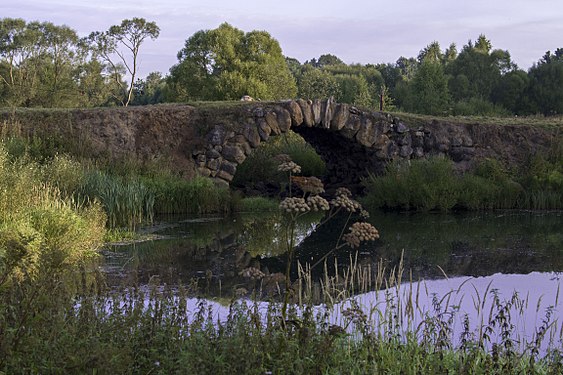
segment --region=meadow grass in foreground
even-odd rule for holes
[[[515,373],[538,374],[560,374],[563,369],[562,347],[553,347],[539,356],[540,341],[552,330],[549,320],[537,328],[538,336],[525,353],[515,350],[510,334],[513,328],[510,317],[517,300],[494,300],[491,320],[484,322],[481,337],[473,338],[469,328],[461,333],[461,344],[452,344],[451,317],[438,300],[435,311],[427,315],[417,327],[405,330],[409,307],[387,295],[384,303],[371,307],[369,315],[353,299],[342,311],[338,324],[329,318],[329,310],[306,303],[290,306],[286,320],[282,319],[282,303],[233,300],[226,308],[204,299],[191,299],[184,288],[172,288],[156,285],[143,288],[128,288],[117,291],[92,293],[84,289],[78,300],[65,298],[54,290],[47,299],[40,299],[40,308],[15,345],[9,332],[3,335],[3,349],[0,353],[0,371],[7,373],[93,373],[100,374],[119,373],[278,374],[342,374],[388,373],[405,374],[510,374]],[[373,324],[372,316],[378,316],[378,324]],[[497,342],[493,338],[497,331],[501,334]],[[390,274],[387,283],[392,283]]]

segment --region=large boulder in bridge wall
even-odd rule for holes
[[[223,158],[231,162],[236,162],[234,163],[241,164],[246,158],[246,156],[242,147],[236,144],[232,145],[228,144],[223,147],[222,154]]]
[[[335,106],[335,111],[332,117],[330,124],[330,129],[334,131],[338,131],[342,129],[347,122],[350,114],[350,110],[349,105],[345,104],[339,104]]]
[[[322,108],[322,103],[320,99],[313,100],[312,109],[314,121],[314,125],[317,126],[321,124],[322,120],[321,112]]]
[[[291,118],[291,124],[294,126],[300,126],[303,122],[303,114],[300,106],[297,102],[292,100],[288,102],[288,110],[290,114]]]
[[[330,98],[322,102],[321,111],[321,115],[322,119],[321,124],[323,128],[329,129],[331,125],[331,123],[335,108],[335,104],[334,99]]]
[[[281,130],[278,123],[277,119],[277,115],[275,112],[271,111],[272,112],[267,112],[265,116],[265,120],[274,135],[278,135],[281,134]]]
[[[256,124],[252,123],[247,123],[246,125],[245,123],[243,130],[243,134],[244,136],[251,146],[251,147],[255,148],[259,146],[260,142],[260,137]]]
[[[309,127],[313,127],[315,123],[314,118],[314,116],[312,108],[312,102],[303,100],[304,99],[298,99],[297,102],[301,109],[303,117],[303,122],[305,126]]]
[[[270,127],[264,119],[260,119],[258,122],[258,132],[261,140],[266,142],[269,138],[272,131]]]
[[[376,140],[376,129],[371,120],[367,117],[363,117],[361,121],[359,129],[355,137],[358,143],[366,147],[372,147]]]
[[[224,125],[215,125],[211,131],[207,134],[206,140],[209,144],[214,145],[222,145],[226,142],[227,134],[228,133]]]
[[[250,155],[252,151],[252,148],[246,138],[242,135],[236,135],[234,138],[234,143],[235,141],[236,145],[242,149],[246,156]]]
[[[280,130],[283,133],[287,132],[291,127],[292,123],[292,121],[290,112],[286,109],[282,107],[277,107],[274,109],[276,114],[277,119],[277,123]]]
[[[361,124],[361,120],[359,116],[351,114],[348,118],[347,122],[346,123],[339,133],[344,137],[349,139],[353,139],[360,128]]]

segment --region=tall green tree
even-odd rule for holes
[[[547,115],[563,114],[563,48],[558,48],[553,55],[549,50],[541,60],[531,68],[528,73],[529,79],[529,84],[526,90],[526,110],[531,113],[540,113]]]
[[[474,98],[490,101],[492,92],[502,76],[515,69],[516,65],[512,62],[508,51],[500,50],[492,50],[491,42],[483,35],[480,35],[475,45],[470,41],[463,48],[455,60],[448,64],[447,71],[451,76],[450,83],[450,89],[453,97],[456,101]]]
[[[134,18],[132,19],[125,19],[118,25],[114,25],[104,32],[92,32],[87,39],[96,56],[100,57],[106,64],[115,84],[120,87],[123,92],[123,96],[121,102],[123,106],[128,106],[133,97],[134,86],[138,73],[139,55],[140,47],[147,38],[154,40],[160,35],[160,29],[155,22],[148,22],[143,18]],[[126,85],[121,78],[125,72],[129,75],[129,81]]]
[[[66,26],[58,26],[48,22],[41,22],[35,21],[27,23],[23,19],[0,18],[0,100],[4,105],[15,106],[61,106],[66,107],[76,105],[77,90],[76,77],[77,68],[81,63],[82,54],[78,42],[78,38],[75,31]]]
[[[318,69],[306,64],[303,72],[300,76],[298,82],[298,96],[302,98],[315,99],[322,99],[331,97],[340,98],[340,89],[339,84],[334,75],[324,70]]]
[[[171,68],[168,82],[170,90],[171,100],[179,101],[194,100],[235,100],[244,95],[248,95],[258,98],[272,100],[295,97],[297,90],[295,82],[278,42],[265,31],[253,31],[246,33],[224,22],[216,29],[199,31],[187,40],[184,47],[178,54],[179,63]]]
[[[404,108],[409,111],[420,113],[436,115],[442,115],[449,110],[450,96],[448,86],[447,78],[444,72],[443,66],[438,62],[433,62],[426,60],[419,67],[413,79],[408,86],[408,97],[404,104]]]

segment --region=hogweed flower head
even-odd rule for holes
[[[360,243],[366,241],[372,241],[379,238],[379,233],[375,227],[368,223],[364,222],[356,222],[349,228],[350,232],[343,236],[344,241],[352,248],[359,247]]]
[[[279,154],[273,157],[273,159],[279,164],[281,164],[285,162],[290,162],[292,161],[291,157],[287,154]]]
[[[312,211],[328,211],[330,208],[329,202],[325,199],[317,195],[312,195],[314,196],[309,196],[306,201],[307,205],[309,206]]]
[[[341,187],[337,189],[335,194],[336,196],[340,196],[351,197],[352,195],[351,191],[347,188],[343,187]]]
[[[330,204],[334,207],[340,207],[349,212],[355,212],[362,209],[360,203],[352,199],[348,196],[344,195],[338,195],[333,199],[331,200]]]
[[[284,162],[278,165],[278,171],[288,172],[295,173],[300,173],[301,171],[301,167],[294,162],[292,161],[287,161],[289,162]]]
[[[253,280],[257,280],[262,279],[265,275],[264,273],[257,268],[253,267],[249,267],[239,272],[239,275],[243,276],[243,277],[252,279]]]
[[[292,213],[302,213],[310,211],[311,209],[307,203],[304,198],[292,197],[287,197],[280,203],[279,207],[283,212]]]
[[[314,176],[310,177],[295,176],[291,176],[291,181],[297,185],[304,193],[319,194],[324,193],[324,185],[320,179]]]

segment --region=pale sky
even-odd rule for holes
[[[508,50],[520,68],[527,69],[547,52],[563,46],[563,0],[388,0],[326,1],[288,0],[282,1],[228,0],[47,0],[1,0],[0,17],[23,18],[28,21],[36,20],[64,24],[76,30],[80,36],[86,36],[92,31],[103,31],[127,18],[142,17],[159,25],[162,33],[156,41],[147,40],[141,48],[141,77],[155,70],[166,74],[177,61],[176,55],[189,37],[199,30],[216,28],[224,21],[244,31],[265,30],[278,40],[285,55],[303,62],[327,53],[334,54],[347,63],[380,63],[395,62],[400,56],[416,57],[421,49],[433,41],[438,41],[443,50],[455,41],[459,51],[470,39],[475,41],[481,33],[486,35],[495,48]]]

